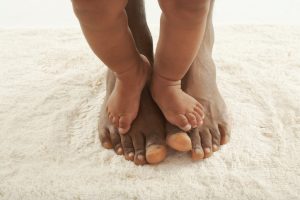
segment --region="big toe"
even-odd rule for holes
[[[146,159],[149,164],[155,164],[159,163],[165,159],[167,152],[167,150],[165,146],[163,145],[150,145],[146,150]]]
[[[185,152],[190,151],[192,148],[192,144],[190,138],[187,133],[183,132],[179,132],[177,133],[168,135],[167,138],[167,144],[172,148],[178,151]]]
[[[131,118],[128,114],[127,116],[121,116],[119,120],[119,125],[118,130],[120,134],[124,134],[128,132],[130,130],[131,124],[133,120],[132,117]]]
[[[187,117],[186,116],[182,114],[177,114],[179,115],[175,115],[168,117],[167,118],[170,123],[178,127],[182,130],[185,131],[189,131],[192,127],[192,126],[189,121]]]

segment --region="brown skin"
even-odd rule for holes
[[[115,87],[114,88],[106,103],[107,114],[109,119],[118,129],[119,133],[127,133],[133,121],[137,115],[140,102],[140,96],[149,75],[150,68],[150,64],[147,58],[138,51],[131,31],[128,25],[128,18],[125,10],[128,0],[72,0],[74,11],[79,21],[85,37],[94,53],[115,73],[116,79]]]
[[[145,87],[141,95],[141,101],[138,114],[131,127],[128,133],[124,135],[120,135],[117,130],[108,119],[105,108],[106,102],[114,88],[116,78],[113,72],[109,69],[107,76],[107,80],[106,97],[100,114],[99,127],[99,133],[101,142],[104,147],[109,149],[114,148],[115,152],[120,155],[124,154],[126,159],[134,161],[135,164],[142,165],[146,163],[155,164],[164,160],[166,156],[165,133],[164,125],[165,121],[160,111],[152,99],[148,87]],[[148,60],[153,64],[153,51],[152,38],[146,22],[144,2],[140,0],[129,0],[126,10],[128,17],[128,22],[136,45],[138,49],[142,54],[147,56]]]
[[[183,91],[181,85],[181,80],[187,72],[194,60],[198,51],[199,47],[202,42],[205,31],[206,23],[210,5],[210,0],[159,0],[159,4],[162,10],[162,13],[160,23],[160,33],[155,56],[154,71],[152,78],[151,91],[153,98],[163,113],[167,121],[185,131],[189,131],[192,127],[195,128],[201,125],[204,117],[203,108],[197,100]]]
[[[225,144],[229,141],[230,135],[230,122],[226,105],[220,93],[216,83],[216,68],[212,56],[212,50],[214,42],[214,32],[212,22],[212,17],[214,1],[212,1],[203,42],[201,45],[196,58],[182,81],[182,89],[188,94],[192,96],[200,102],[204,108],[205,114],[204,124],[198,128],[194,129],[188,133],[183,132],[176,127],[168,123],[167,124],[167,142],[169,146],[179,151],[188,151],[192,150],[192,160],[198,160],[209,157],[216,151],[219,150],[220,146]]]
[[[203,42],[191,67],[182,81],[182,86],[183,90],[198,100],[203,104],[206,115],[202,128],[193,129],[190,133],[186,133],[174,126],[166,122],[158,108],[153,101],[147,88],[145,88],[141,96],[141,102],[138,115],[131,128],[128,135],[119,135],[117,130],[108,119],[105,108],[106,102],[110,95],[114,87],[116,79],[114,73],[109,70],[107,76],[107,93],[100,116],[99,125],[99,134],[102,145],[106,148],[114,148],[117,154],[124,154],[125,158],[129,160],[133,160],[136,164],[154,163],[158,163],[164,160],[166,155],[164,127],[166,128],[168,145],[179,151],[188,151],[192,150],[192,160],[199,160],[211,156],[213,152],[203,153],[203,148],[210,147],[212,143],[218,145],[228,143],[230,134],[229,123],[225,104],[217,88],[215,77],[215,66],[212,57],[212,51],[214,36],[212,22],[213,2],[212,0]],[[143,1],[139,0],[129,0],[126,10],[128,15],[129,25],[137,47],[142,54],[146,55],[151,64],[153,62],[153,53],[151,36],[145,20],[144,5]]]

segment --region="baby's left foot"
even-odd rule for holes
[[[154,72],[152,81],[151,88],[152,97],[159,107],[168,121],[172,124],[176,126],[185,131],[189,131],[191,128],[195,128],[200,126],[203,122],[204,116],[203,108],[201,104],[195,99],[189,95],[184,92],[181,88],[181,81],[174,81],[166,79],[155,73]]]

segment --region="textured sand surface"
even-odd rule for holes
[[[90,51],[79,30],[0,30],[0,199],[155,199],[227,199],[231,200],[250,199],[286,199],[293,200],[300,199],[300,27],[260,26],[233,26],[229,27],[217,27],[214,55],[218,69],[218,84],[232,114],[233,120],[232,141],[206,161],[192,162],[189,154],[170,151],[167,159],[159,165],[139,167],[110,151],[103,149],[98,141],[97,124],[98,115],[105,92],[105,67]]]

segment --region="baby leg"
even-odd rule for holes
[[[154,71],[151,89],[153,98],[156,102],[169,122],[177,126],[187,132],[192,127],[197,127],[202,124],[204,116],[201,104],[192,97],[181,90],[181,80],[188,70],[196,56],[201,43],[203,39],[205,30],[207,17],[209,12],[210,0],[159,0],[160,5],[162,10],[160,35],[156,51],[154,66]]]
[[[125,9],[128,0],[72,0],[74,11],[79,20],[83,32],[90,46],[96,55],[115,73],[117,80],[113,91],[107,102],[107,113],[110,119],[119,130],[120,133],[126,133],[130,128],[132,121],[136,118],[139,106],[141,92],[146,82],[150,65],[146,57],[140,54],[136,47],[132,34],[128,26],[128,21]]]

